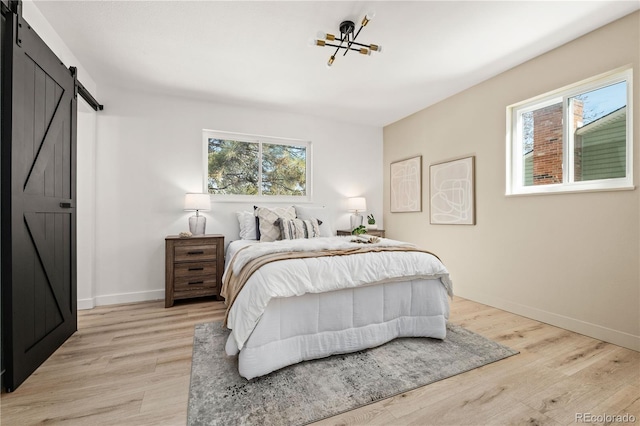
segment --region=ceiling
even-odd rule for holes
[[[346,122],[378,126],[389,124],[489,78],[640,8],[640,0],[616,1],[299,1],[41,1],[34,3],[98,84],[98,95],[112,85],[142,91],[208,100],[215,102],[308,114]],[[307,44],[320,30],[336,34],[340,22],[347,19],[359,23],[365,14],[373,11],[376,15],[358,37],[358,42],[382,44],[384,52],[366,57],[351,51],[346,57],[338,56],[330,69],[325,65],[333,50]]]

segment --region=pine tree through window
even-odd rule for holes
[[[207,191],[211,194],[233,196],[271,196],[303,198],[309,198],[310,168],[310,142],[208,131],[206,129],[203,133],[206,146],[207,168],[206,183]]]

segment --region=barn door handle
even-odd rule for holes
[[[63,202],[59,203],[59,205],[61,208],[72,208],[71,203],[69,202]]]

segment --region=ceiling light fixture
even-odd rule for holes
[[[329,59],[327,63],[327,67],[331,67],[340,49],[344,49],[343,57],[351,50],[356,51],[364,55],[369,55],[373,52],[381,53],[382,49],[381,45],[371,44],[363,44],[355,41],[363,27],[365,27],[375,15],[369,12],[362,20],[359,30],[354,34],[355,28],[354,21],[346,20],[341,23],[339,28],[340,32],[340,37],[327,33],[322,32],[318,33],[317,39],[313,40],[313,45],[323,47],[328,46],[336,48],[335,52]],[[339,42],[339,44],[331,43],[329,42]]]

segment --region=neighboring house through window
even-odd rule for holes
[[[206,157],[206,174],[205,183],[208,193],[229,199],[239,200],[260,197],[271,197],[275,199],[310,200],[311,166],[311,143],[306,141],[204,130],[203,135]]]
[[[507,195],[592,190],[623,189],[633,188],[632,162],[631,97],[632,70],[626,70],[609,73],[508,107],[509,129],[507,141]]]

